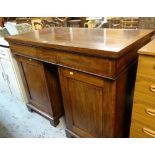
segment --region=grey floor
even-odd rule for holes
[[[56,127],[52,127],[47,119],[34,112],[33,113],[29,112],[24,104],[24,103],[18,101],[14,98],[10,96],[10,95],[3,92],[0,92],[0,137],[3,138],[65,138],[65,130],[64,132],[65,126],[65,122],[63,116],[60,120],[60,122],[58,126]]]

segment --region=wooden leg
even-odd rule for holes
[[[29,112],[33,112],[34,110],[27,106],[27,108]]]
[[[82,138],[80,137],[71,131],[66,128],[65,130],[66,134],[67,137],[70,138]]]
[[[56,120],[50,120],[50,124],[55,127],[59,124],[59,119],[54,119]]]
[[[65,131],[67,138],[73,138],[70,133],[66,130]]]
[[[39,110],[35,108],[31,108],[31,107],[27,105],[28,111],[30,112],[34,112],[32,111],[36,112],[49,120],[51,125],[55,127],[59,124],[59,118],[54,119],[52,118],[47,117],[46,115]]]

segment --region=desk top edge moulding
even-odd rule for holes
[[[10,36],[5,39],[9,42],[24,44],[31,46],[37,46],[67,51],[76,52],[83,54],[85,54],[95,56],[101,56],[111,58],[118,58],[127,53],[130,49],[131,45],[134,46],[134,44],[139,44],[139,43],[143,37],[147,37],[151,35],[155,32],[152,30],[141,30],[119,29],[102,29],[74,28],[60,27],[57,27],[53,28],[48,28],[40,30],[36,30],[28,33],[24,33],[20,35]]]
[[[111,29],[98,29],[76,28],[58,28],[54,27],[30,32],[19,35],[11,36],[6,38],[10,45],[11,52],[15,57],[19,66],[29,101],[28,107],[50,119],[51,123],[55,126],[59,123],[58,119],[63,113],[63,108],[65,113],[66,127],[66,133],[67,137],[91,137],[95,138],[100,137],[129,137],[129,133],[133,98],[133,93],[135,81],[137,66],[138,55],[137,51],[151,40],[155,30],[141,30]]]

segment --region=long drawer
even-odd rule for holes
[[[146,125],[151,125],[149,126],[155,129],[155,106],[151,104],[142,102],[143,101],[134,101],[133,111],[132,118],[133,119],[145,124]]]
[[[150,114],[150,116],[154,116],[153,118],[155,119],[155,104],[148,103],[150,102],[148,101],[149,102],[144,102],[143,99],[139,100],[134,99],[134,104],[133,111],[139,113],[143,115],[144,114],[148,114],[149,115]],[[149,109],[152,109],[151,112],[152,110],[151,114]]]
[[[137,99],[141,100],[142,99],[147,102],[149,101],[151,103],[155,105],[155,80],[154,80],[150,78],[143,77],[139,75],[138,75],[136,80],[136,84],[135,89],[134,98]]]
[[[155,57],[141,55],[139,56],[138,65],[138,74],[142,74],[142,75],[150,77],[155,79]]]
[[[138,122],[134,120],[132,120],[132,123],[130,131],[130,138],[154,138],[155,136],[155,129],[153,129],[150,127],[146,125],[142,125],[144,124]]]

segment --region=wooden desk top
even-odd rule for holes
[[[150,55],[155,56],[155,39],[153,40],[144,46],[140,49],[138,51],[139,54]]]
[[[125,54],[131,49],[132,49],[135,44],[139,44],[143,39],[145,37],[149,37],[155,31],[151,30],[141,30],[109,29],[99,29],[77,28],[68,28],[60,27],[58,28],[50,28],[46,29],[38,30],[31,32],[18,35],[12,36],[7,37],[6,40],[10,42],[8,43],[21,44],[25,44],[25,45],[50,48],[61,50],[76,52],[81,53],[85,53],[89,55],[103,56],[111,58],[117,58]]]

